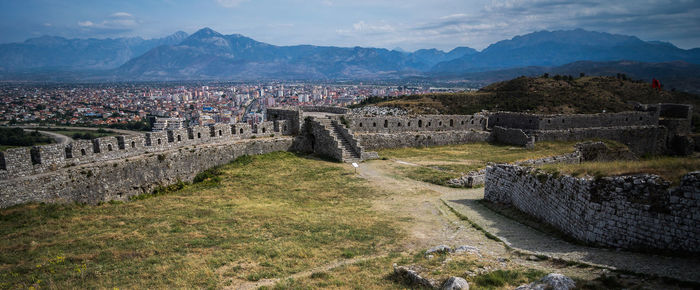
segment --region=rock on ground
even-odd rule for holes
[[[394,273],[401,279],[408,282],[412,285],[425,287],[430,288],[437,288],[437,282],[433,280],[422,277],[415,271],[405,266],[396,266],[396,263],[394,266]]]
[[[546,289],[559,290],[567,290],[575,288],[575,282],[570,278],[561,274],[555,273],[551,273],[538,281],[528,284],[522,285],[516,288],[516,290],[542,290]]]
[[[444,290],[468,290],[469,286],[468,282],[464,279],[460,277],[451,276],[445,283],[444,283],[441,289]]]

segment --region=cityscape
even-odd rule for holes
[[[302,83],[270,83],[258,84],[203,82],[201,83],[151,83],[81,84],[76,85],[64,84],[45,85],[17,84],[7,84],[0,86],[0,124],[102,126],[140,122],[152,122],[156,118],[165,119],[170,118],[180,120],[181,126],[210,125],[217,123],[233,124],[241,121],[252,125],[264,121],[266,108],[307,105],[324,106],[344,106],[356,104],[369,96],[391,97],[443,92],[457,92],[469,90],[462,88],[447,88],[376,85],[345,85]]]

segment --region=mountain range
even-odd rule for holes
[[[672,76],[695,73],[696,80],[700,61],[700,48],[685,50],[666,42],[643,41],[636,37],[589,31],[579,29],[563,31],[540,31],[497,42],[480,51],[467,47],[459,47],[447,52],[435,49],[425,49],[409,52],[398,49],[390,50],[381,48],[317,46],[310,45],[278,46],[260,42],[239,34],[224,35],[206,27],[191,35],[181,32],[163,38],[146,40],[138,38],[96,39],[69,39],[47,36],[30,39],[22,43],[0,44],[0,80],[34,80],[48,77],[53,80],[64,78],[76,80],[259,80],[263,79],[296,80],[396,79],[417,78],[434,80],[475,78],[516,73],[530,74],[554,70],[602,71],[609,74],[624,66],[628,70],[639,70],[643,78],[659,69],[673,72]]]

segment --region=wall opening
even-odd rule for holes
[[[68,159],[73,158],[72,153],[72,148],[70,147],[65,147],[65,158]]]
[[[175,142],[174,141],[173,131],[168,130],[167,133],[167,139],[169,143]]]
[[[108,144],[107,148],[108,146],[108,151],[112,151],[112,146],[113,145],[109,144]]]
[[[418,123],[418,127],[422,127],[422,122],[423,124],[422,120],[419,120]]]
[[[442,126],[442,121],[439,121],[439,122],[438,126]]]
[[[464,120],[462,120],[461,123],[461,125],[464,125]]]
[[[427,127],[430,127],[431,126],[431,122],[428,122]]]
[[[151,134],[146,133],[148,134],[144,135],[146,136],[145,145],[148,146],[152,146],[151,138]]]
[[[474,120],[471,120],[471,124],[474,124]]]
[[[373,123],[373,127],[376,127],[376,123],[377,122]]]
[[[99,140],[95,139],[96,140],[92,140],[93,146],[93,153],[99,153],[101,152],[100,147]]]
[[[41,164],[41,160],[40,151],[39,147],[32,147],[30,150],[31,159],[32,165],[34,165]]]
[[[218,133],[219,136],[222,136],[222,130],[219,130]]]
[[[7,170],[6,165],[4,154],[1,151],[0,153],[0,170]]]
[[[410,121],[407,123],[407,127],[410,127],[411,126],[411,122]]]
[[[243,134],[243,128],[240,128],[239,131],[240,134]]]
[[[397,127],[401,127],[401,123],[399,121],[397,124]]]
[[[214,127],[210,127],[210,137],[214,137],[216,136],[215,129]]]
[[[188,139],[194,139],[194,135],[193,130],[192,128],[188,128],[187,131],[188,135]]]
[[[81,150],[81,155],[84,156],[86,155],[86,153],[85,149],[81,149],[80,152]]]
[[[285,124],[283,127],[283,132],[286,132],[287,131],[287,127]]]
[[[231,131],[232,135],[236,135],[237,134],[236,130],[236,126],[234,125],[231,126]]]
[[[117,141],[118,147],[120,150],[124,150],[125,148],[125,143],[124,136],[117,136]]]
[[[359,127],[363,127],[363,124],[361,123],[359,123]]]
[[[177,141],[180,142],[181,142],[181,135],[177,135]]]
[[[264,126],[262,129],[262,133],[265,133],[266,132],[266,128]]]
[[[387,128],[388,126],[388,120],[384,120],[384,127]]]
[[[198,132],[197,134],[197,138],[201,138],[201,132]]]
[[[160,143],[162,143],[160,138],[158,139],[157,140],[157,144],[160,145],[162,144]]]
[[[131,148],[135,148],[135,143],[133,140],[131,143]]]

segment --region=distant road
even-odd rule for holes
[[[46,135],[51,137],[54,139],[56,143],[64,145],[71,143],[73,139],[67,136],[60,134],[54,132],[37,130],[40,134]],[[24,131],[30,132],[35,131],[32,129],[24,128]]]
[[[24,125],[20,126],[9,126],[14,127],[26,129],[47,128],[63,129],[72,130],[83,130],[96,131],[102,129],[113,132],[126,135],[132,135],[143,134],[144,132],[135,131],[119,129],[106,128],[84,127],[62,126],[29,126]]]

